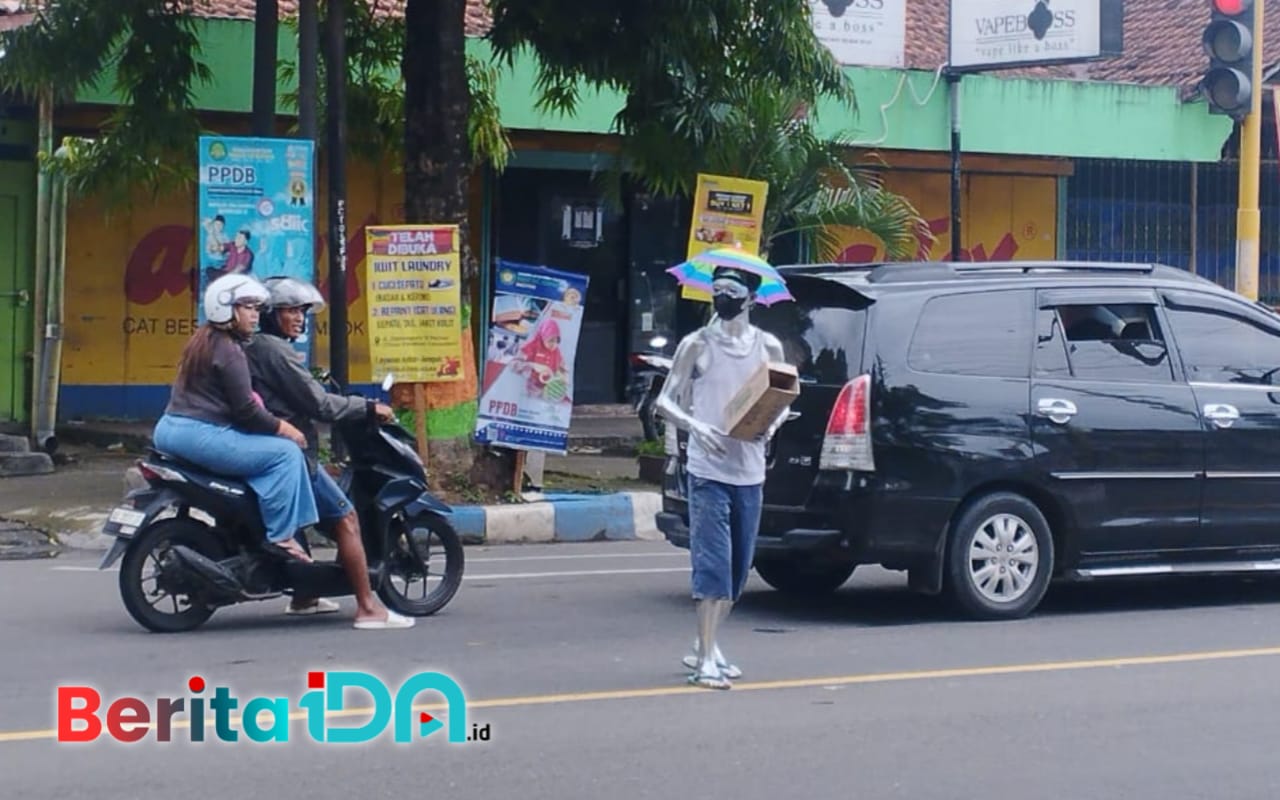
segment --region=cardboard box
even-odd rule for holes
[[[725,428],[730,437],[745,441],[750,441],[765,433],[785,408],[792,404],[799,394],[799,380],[796,368],[786,363],[768,363],[761,366],[730,401],[725,410]]]

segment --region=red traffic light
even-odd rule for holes
[[[1252,9],[1252,0],[1212,0],[1213,6],[1218,13],[1230,16],[1237,16]]]

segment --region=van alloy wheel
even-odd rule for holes
[[[945,579],[949,594],[966,617],[978,619],[1016,619],[1026,616],[1037,607],[1048,587],[1054,567],[1054,550],[1052,532],[1042,512],[1028,497],[1004,491],[976,497],[965,504],[950,526],[946,552]]]
[[[978,591],[989,600],[1000,603],[1014,602],[1027,592],[1035,578],[1039,562],[1039,550],[1034,533],[1024,520],[1012,514],[1002,513],[991,517],[981,524],[971,542],[969,550],[970,577]]]

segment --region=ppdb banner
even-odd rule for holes
[[[573,401],[573,372],[588,283],[585,275],[499,260],[477,419],[476,438],[478,442],[518,449],[566,453]]]
[[[290,276],[315,284],[314,147],[310,140],[233,137],[200,137],[199,142],[199,291],[196,304],[200,322],[204,323],[203,291],[213,279],[230,274],[248,274],[260,280],[277,276]],[[304,341],[297,342],[300,351],[310,350]]]

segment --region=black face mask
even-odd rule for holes
[[[713,298],[713,306],[716,313],[719,317],[726,320],[735,318],[742,313],[748,298],[733,297],[728,295],[715,295]]]

